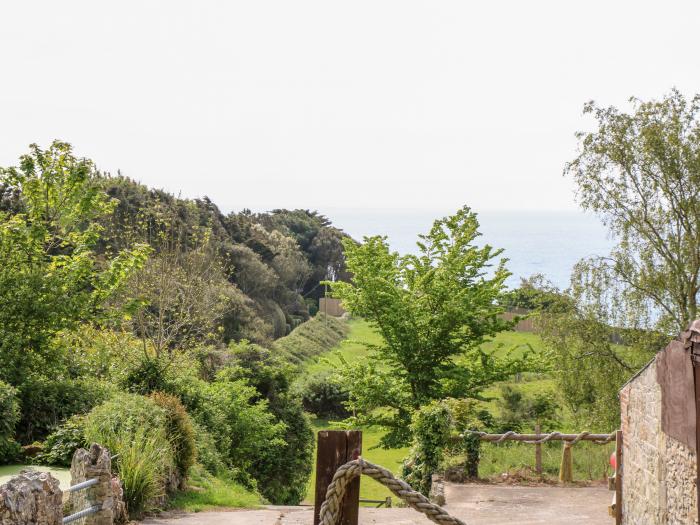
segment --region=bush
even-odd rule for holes
[[[88,442],[95,442],[107,447],[112,454],[118,454],[116,465],[124,487],[124,496],[130,515],[137,516],[146,509],[153,499],[164,494],[167,488],[167,482],[174,467],[172,446],[167,437],[167,412],[152,400],[142,396],[131,394],[120,394],[90,411],[85,420],[85,437]]]
[[[72,416],[78,414],[84,414],[107,399],[115,392],[115,388],[108,383],[90,378],[72,379],[60,379],[45,377],[35,377],[27,380],[20,386],[21,417],[17,430],[18,439],[24,443],[30,443],[34,441],[43,439],[63,422]]]
[[[130,516],[135,517],[150,509],[154,501],[165,494],[165,487],[163,480],[169,469],[168,461],[164,460],[163,433],[149,434],[144,427],[138,427],[132,436],[121,434],[116,436],[112,445],[119,455],[116,461],[120,479],[124,492],[124,498]]]
[[[196,458],[196,449],[195,432],[190,418],[181,402],[177,397],[167,394],[156,392],[151,397],[156,405],[165,410],[166,416],[166,433],[173,450],[175,466],[180,474],[183,480],[187,477],[189,469],[195,464]]]
[[[265,448],[253,467],[252,472],[257,482],[260,493],[273,504],[288,505],[298,505],[305,497],[313,461],[314,435],[311,424],[298,399],[285,395],[269,406],[278,421],[285,426],[279,445]]]
[[[313,451],[313,434],[309,420],[304,411],[299,397],[290,394],[290,377],[294,368],[268,350],[257,345],[244,343],[232,344],[233,356],[230,366],[220,372],[220,379],[236,380],[243,379],[256,390],[258,399],[267,400],[269,410],[278,422],[284,425],[281,446],[266,448],[254,463],[252,473],[258,484],[261,493],[270,501],[276,504],[296,505],[303,499],[307,483],[310,476]]]
[[[345,405],[349,399],[349,395],[347,390],[342,384],[336,374],[330,371],[323,371],[308,377],[298,388],[300,392],[304,409],[322,419],[342,419],[347,418],[350,414]]]
[[[196,456],[199,464],[208,472],[213,475],[217,475],[224,472],[226,468],[226,464],[222,455],[218,448],[218,444],[212,435],[200,424],[193,422],[193,426],[195,434]]]
[[[216,381],[210,383],[194,378],[186,377],[176,384],[177,394],[193,419],[210,434],[216,443],[216,447],[228,467],[236,472],[236,479],[250,487],[254,485],[255,473],[252,466],[268,449],[284,446],[283,435],[284,425],[275,421],[275,417],[269,412],[267,401],[258,400],[258,392],[243,380],[229,380],[220,372]]]
[[[20,406],[17,397],[17,390],[4,382],[0,381],[0,463],[6,463],[16,459],[20,449],[14,438],[15,428],[20,419]]]
[[[444,455],[444,450],[448,443],[449,434],[452,421],[449,409],[445,403],[435,401],[423,407],[412,416],[411,430],[414,437],[414,443],[409,454],[409,459],[403,465],[402,478],[416,490],[428,497],[433,474],[439,467]]]
[[[73,455],[78,448],[87,446],[84,430],[85,420],[85,415],[74,415],[50,434],[45,441],[43,450],[37,455],[35,459],[37,463],[45,465],[52,465],[70,467]]]

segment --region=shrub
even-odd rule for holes
[[[230,346],[234,353],[229,367],[223,369],[219,375],[220,379],[236,380],[243,379],[256,390],[258,399],[267,400],[269,410],[279,424],[285,426],[281,436],[283,441],[279,446],[263,449],[253,465],[252,473],[258,484],[260,492],[270,501],[276,504],[296,505],[303,499],[307,483],[310,476],[313,451],[313,434],[309,420],[304,411],[299,397],[290,393],[290,377],[294,368],[265,348],[245,342]]]
[[[203,426],[193,421],[193,426],[195,434],[196,456],[199,464],[208,472],[214,475],[225,472],[226,466],[222,455],[214,438]]]
[[[45,438],[49,433],[70,417],[76,414],[84,414],[107,399],[115,392],[115,388],[108,383],[90,378],[72,379],[60,379],[45,377],[33,377],[24,382],[20,387],[21,417],[17,429],[17,435],[21,442],[28,443]]]
[[[145,428],[139,427],[132,436],[120,434],[113,439],[112,445],[119,455],[116,461],[120,479],[124,490],[124,499],[131,517],[139,516],[145,510],[150,510],[149,508],[157,498],[161,497],[165,494],[163,479],[167,474],[169,466],[163,459],[163,433],[149,434]]]
[[[433,473],[437,470],[443,458],[445,446],[447,446],[451,424],[451,414],[445,403],[434,401],[418,410],[412,418],[411,429],[414,439],[414,443],[409,454],[409,459],[403,465],[402,478],[416,490],[427,496],[430,491]]]
[[[50,434],[45,441],[43,450],[37,455],[35,459],[37,463],[47,465],[66,466],[70,466],[74,452],[79,448],[87,446],[84,430],[85,420],[85,415],[74,415]]]
[[[252,472],[257,482],[260,493],[273,504],[290,505],[297,505],[304,499],[310,476],[314,449],[314,434],[309,420],[299,400],[288,394],[277,399],[274,405],[270,404],[270,409],[280,423],[285,426],[279,444],[265,448],[254,463]]]
[[[166,432],[167,426],[167,412],[151,399],[133,394],[119,394],[91,411],[85,419],[85,437],[88,442],[97,442],[108,448],[112,454],[119,454],[116,464],[119,475],[124,485],[124,495],[130,515],[137,516],[148,506],[153,499],[165,493],[167,480],[173,468],[173,451]]]
[[[15,428],[20,418],[20,408],[17,396],[17,390],[4,382],[0,381],[0,463],[5,463],[15,459],[19,452],[19,446],[14,438]]]
[[[335,418],[342,419],[348,417],[350,414],[345,405],[349,399],[349,395],[347,390],[342,384],[336,374],[330,371],[323,371],[308,377],[298,388],[300,392],[304,409],[320,418],[327,419],[331,419]]]
[[[156,405],[165,410],[166,420],[166,433],[173,450],[174,460],[175,466],[183,479],[186,478],[189,470],[194,464],[196,460],[196,448],[195,433],[190,416],[187,413],[184,407],[178,398],[168,394],[157,392],[151,396]]]
[[[237,480],[252,487],[256,478],[255,463],[271,449],[283,447],[285,443],[283,439],[284,424],[277,422],[274,416],[268,409],[268,401],[260,400],[257,391],[241,379],[233,380],[226,377],[225,370],[217,375],[216,381],[210,383],[190,377],[183,378],[177,385],[177,393],[193,419],[210,434],[228,468],[234,470]]]

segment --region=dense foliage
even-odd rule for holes
[[[333,292],[351,312],[369,319],[382,335],[384,344],[374,349],[376,359],[345,371],[345,381],[350,391],[350,406],[360,423],[380,424],[390,429],[382,445],[393,446],[409,443],[411,414],[432,401],[448,398],[478,398],[486,386],[534,366],[528,356],[517,358],[507,355],[503,357],[482,351],[480,345],[499,332],[512,326],[501,317],[504,310],[497,302],[508,276],[504,260],[494,261],[502,253],[488,245],[481,247],[476,244],[479,224],[475,214],[465,206],[454,215],[435,221],[429,233],[420,237],[417,255],[401,255],[391,252],[385,237],[366,238],[363,244],[345,241],[347,265],[352,274],[352,282],[333,283]]]
[[[290,388],[302,362],[334,346],[347,333],[344,322],[334,319],[309,319],[317,298],[323,294],[322,280],[347,278],[341,241],[346,236],[319,213],[305,210],[223,214],[209,199],[183,200],[124,178],[98,173],[90,160],[75,157],[69,144],[56,141],[45,151],[34,144],[16,167],[0,169],[0,354],[0,461],[19,459],[20,445],[44,439],[35,462],[68,465],[75,449],[96,440],[120,455],[116,463],[132,515],[161,504],[170,493],[185,486],[185,479],[194,466],[257,489],[271,503],[296,504],[303,499],[311,468],[313,434],[298,391]]]
[[[0,462],[9,462],[17,457],[19,450],[19,446],[15,440],[15,427],[20,418],[20,410],[19,403],[17,399],[17,391],[12,386],[0,381]]]
[[[595,212],[603,221],[617,242],[610,255],[588,259],[580,264],[574,277],[587,290],[585,299],[596,307],[599,321],[616,326],[659,330],[670,335],[686,329],[691,321],[697,318],[700,298],[700,94],[688,100],[678,90],[661,99],[646,102],[632,99],[633,111],[626,113],[614,107],[600,107],[591,102],[585,106],[585,112],[596,120],[597,130],[580,134],[580,153],[565,169],[576,181],[578,198],[583,208]]]

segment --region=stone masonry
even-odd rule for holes
[[[60,489],[58,480],[53,477],[48,472],[26,471],[13,478],[7,483],[0,486],[0,525],[61,525],[63,516],[62,501],[62,493]]]
[[[108,449],[93,443],[89,450],[79,449],[74,454],[71,466],[71,486],[94,478],[98,479],[98,483],[90,488],[70,493],[70,500],[71,511],[75,512],[96,505],[101,505],[101,511],[84,519],[83,525],[111,525],[117,521],[122,511],[120,499],[115,491],[111,470],[111,458]]]
[[[623,525],[692,525],[698,523],[696,488],[697,471],[695,451],[683,443],[664,433],[662,426],[662,389],[657,378],[659,355],[642,372],[621,390],[620,394],[623,440],[623,472],[622,503]]]

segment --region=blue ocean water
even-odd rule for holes
[[[517,287],[521,277],[527,277],[540,272],[561,289],[568,287],[572,268],[581,258],[608,253],[613,243],[606,230],[597,218],[577,211],[518,211],[492,212],[479,213],[482,236],[480,241],[505,250],[503,256],[509,259],[507,266],[512,273],[507,284],[511,287]],[[334,209],[326,211],[326,215],[339,227],[358,240],[367,235],[387,235],[392,248],[402,253],[415,252],[417,235],[428,231],[434,219],[443,216],[445,212]]]

